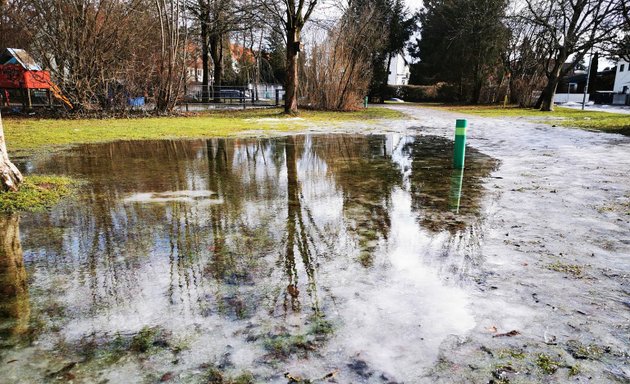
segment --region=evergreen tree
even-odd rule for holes
[[[420,64],[413,69],[419,70],[425,81],[432,82],[445,81],[458,86],[460,98],[475,103],[479,102],[482,88],[488,77],[501,62],[501,55],[507,44],[509,33],[503,22],[507,5],[506,0],[426,0],[425,9],[420,15],[421,29],[421,38],[416,42],[415,54],[420,60]],[[416,73],[414,78],[420,77]]]

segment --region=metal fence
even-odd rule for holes
[[[188,85],[184,96],[178,105],[179,108],[188,111],[192,110],[245,108],[260,107],[279,106],[283,104],[285,91],[280,86],[267,84],[239,86],[205,86],[198,84]]]

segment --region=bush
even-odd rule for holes
[[[408,102],[451,102],[460,101],[456,87],[450,84],[444,83],[438,83],[433,85],[415,85],[393,86],[387,86],[382,92],[382,96],[384,100],[395,98],[399,98]]]

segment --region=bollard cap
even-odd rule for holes
[[[468,127],[468,123],[466,119],[457,119],[456,122],[456,128],[466,128]]]

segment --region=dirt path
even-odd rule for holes
[[[490,191],[486,203],[487,219],[479,252],[483,263],[473,310],[477,323],[476,328],[464,338],[455,338],[443,344],[441,358],[430,376],[433,382],[560,382],[589,380],[593,382],[630,382],[630,176],[630,137],[528,123],[520,119],[503,120],[466,116],[469,121],[468,145],[500,160],[502,164],[488,184]],[[455,119],[465,116],[426,108],[396,106],[417,120],[409,130],[419,133],[452,137]]]

